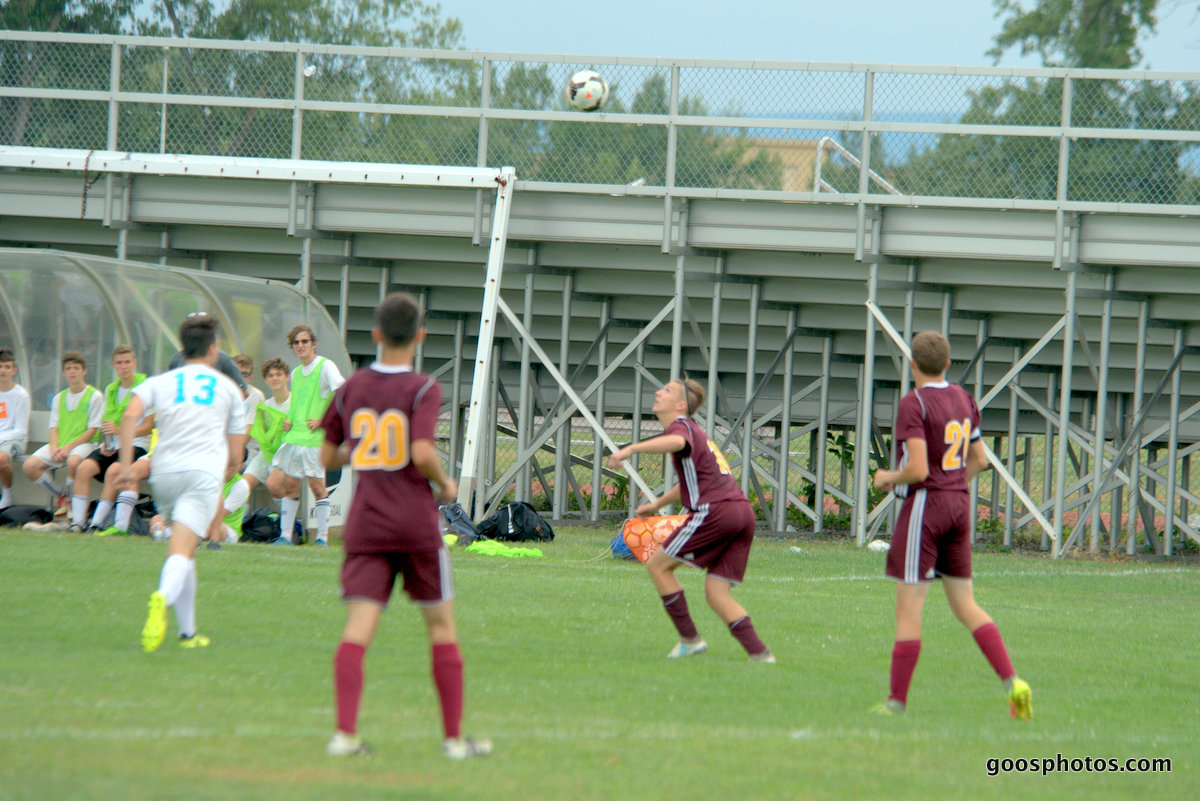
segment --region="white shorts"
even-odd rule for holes
[[[271,466],[266,460],[261,452],[254,455],[248,463],[243,471],[243,476],[253,476],[258,482],[261,486],[265,484],[271,470]]]
[[[66,461],[56,461],[50,457],[51,449],[50,445],[46,444],[30,455],[42,461],[48,469],[57,469],[66,465]],[[80,460],[85,459],[96,449],[96,443],[88,442],[76,446],[69,452],[69,456],[78,456]]]
[[[222,489],[220,483],[208,473],[193,470],[159,474],[152,473],[149,480],[151,491],[158,509],[166,520],[180,523],[188,528],[201,539],[207,539],[209,527],[221,503]]]
[[[272,470],[277,469],[281,470],[284,474],[295,478],[308,477],[324,479],[325,469],[320,457],[321,448],[296,445],[292,443],[283,443],[276,453],[271,465]]]
[[[24,452],[27,442],[24,440],[6,440],[0,442],[0,452],[8,454],[10,461],[15,463]]]

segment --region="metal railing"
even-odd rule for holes
[[[0,145],[461,166],[514,165],[523,188],[685,197],[758,198],[907,205],[1200,214],[1200,72],[935,67],[563,56],[3,31],[0,42]],[[592,115],[571,109],[562,93],[570,74],[584,65],[601,71],[613,88],[606,108]]]

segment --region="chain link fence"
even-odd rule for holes
[[[734,62],[604,59],[592,64],[567,63],[558,58],[465,52],[187,40],[4,32],[0,34],[0,144],[6,145],[463,166],[511,164],[525,183],[646,187],[639,191],[706,190],[807,193],[823,191],[857,194],[861,169],[882,177],[891,188],[870,183],[872,194],[1033,202],[1195,204],[1200,195],[1200,74],[975,68],[907,68]],[[605,75],[612,93],[601,114],[572,111],[563,94],[570,75],[585,67]],[[1065,197],[1058,197],[1060,172],[1067,176]],[[816,147],[824,138],[840,148]]]

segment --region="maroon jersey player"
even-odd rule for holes
[[[979,429],[980,417],[974,398],[958,385],[948,383],[943,376],[949,365],[949,343],[941,333],[926,330],[913,337],[911,363],[916,388],[899,401],[894,432],[898,469],[876,471],[873,485],[904,498],[888,553],[886,574],[897,581],[897,630],[892,656],[889,699],[874,709],[883,714],[902,714],[906,708],[908,691],[920,652],[922,609],[932,580],[940,577],[952,612],[969,631],[1004,685],[1013,718],[1027,719],[1033,712],[1029,685],[1016,676],[1000,633],[991,618],[974,600],[971,570],[969,480],[986,467],[986,457]]]
[[[682,564],[690,564],[707,570],[705,589],[707,601],[745,650],[752,661],[774,663],[774,657],[756,633],[747,611],[731,596],[731,589],[743,581],[755,528],[754,510],[732,475],[725,458],[691,417],[704,400],[704,391],[697,382],[686,378],[670,382],[656,392],[653,411],[665,428],[663,435],[621,448],[609,457],[609,465],[614,468],[634,453],[670,453],[679,483],[656,501],[640,505],[635,512],[642,517],[652,514],[668,504],[680,502],[691,511],[684,522],[651,556],[646,566],[667,612],[679,632],[680,641],[667,655],[673,659],[702,653],[708,649],[690,616],[682,586],[673,572]]]
[[[344,532],[344,560],[340,579],[347,612],[346,624],[333,663],[338,728],[325,749],[332,756],[370,755],[357,732],[357,716],[363,685],[363,660],[397,580],[423,614],[431,646],[432,672],[440,703],[444,731],[443,754],[459,759],[490,753],[490,741],[462,738],[460,728],[463,703],[463,663],[457,643],[453,614],[453,590],[448,553],[437,528],[437,502],[429,483],[438,485],[438,497],[447,503],[455,498],[458,484],[445,474],[434,441],[442,393],[435,379],[413,372],[414,349],[425,337],[421,312],[414,297],[400,293],[387,296],[376,311],[373,340],[382,346],[381,359],[355,373],[337,392],[320,423],[326,434],[321,457],[329,469],[349,464],[356,470],[357,483]]]

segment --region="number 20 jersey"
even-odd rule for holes
[[[904,497],[918,489],[968,491],[966,474],[967,454],[970,443],[980,438],[980,415],[974,397],[958,385],[940,381],[912,390],[902,398],[898,406],[894,434],[898,459],[896,468],[901,470],[907,462],[906,440],[914,438],[926,440],[929,472],[925,481],[896,487],[896,495]]]
[[[336,393],[321,423],[327,444],[350,444],[349,465],[356,470],[356,486],[343,535],[346,553],[408,552],[435,550],[443,546],[437,523],[437,505],[429,483],[411,459],[411,442],[418,440],[434,441],[442,395],[440,387],[434,379],[406,368],[375,363],[354,373]]]

